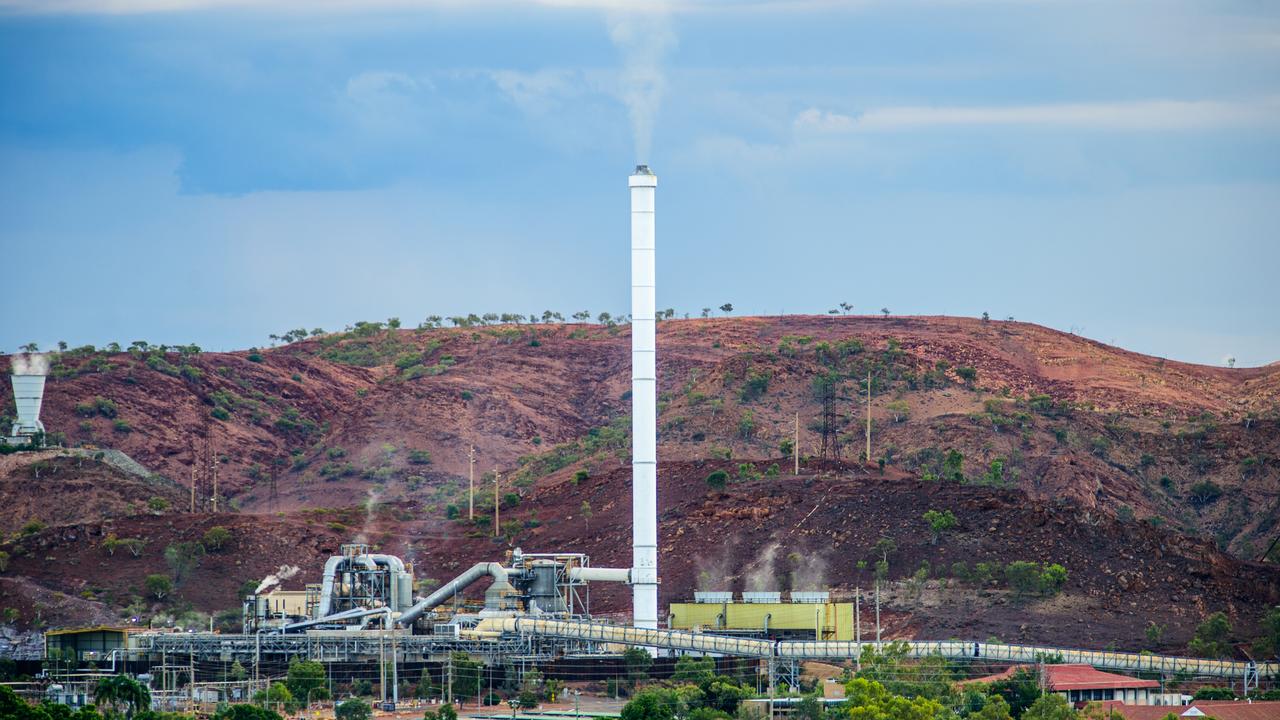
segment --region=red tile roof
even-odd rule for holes
[[[1256,702],[1252,703],[1231,701],[1194,701],[1188,706],[1138,706],[1115,703],[1107,703],[1108,707],[1128,720],[1161,720],[1171,713],[1181,719],[1192,707],[1197,709],[1205,715],[1184,716],[1190,718],[1198,718],[1211,717],[1217,720],[1280,720],[1280,702]]]
[[[1044,666],[1046,686],[1052,691],[1084,690],[1091,689],[1124,689],[1159,688],[1160,684],[1153,680],[1144,680],[1122,675],[1099,671],[1086,664],[1057,664]],[[1034,666],[1011,666],[1001,673],[969,681],[965,683],[990,683],[1008,679],[1020,670],[1034,671]]]

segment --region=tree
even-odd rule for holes
[[[885,407],[891,414],[895,423],[900,423],[906,421],[910,416],[910,409],[908,403],[904,400],[890,401]]]
[[[1067,570],[1060,564],[1053,563],[1044,566],[1041,572],[1039,580],[1039,588],[1042,593],[1046,595],[1055,595],[1060,592],[1065,585],[1068,578]]]
[[[842,310],[844,314],[848,314],[852,309],[853,306],[847,302],[840,302],[839,305],[840,309]]]
[[[638,682],[648,678],[647,673],[653,662],[652,657],[645,649],[632,647],[627,649],[623,652],[622,658],[627,670],[628,678],[633,685]]]
[[[1047,694],[1039,697],[1021,716],[1022,720],[1072,720],[1077,716],[1066,699],[1057,694]]]
[[[978,712],[969,714],[969,718],[976,720],[1011,720],[1011,712],[1010,705],[999,695],[987,696],[984,706]]]
[[[233,680],[238,681],[242,681],[246,679],[248,675],[246,668],[241,664],[239,660],[235,660],[232,665],[229,671],[229,677]]]
[[[890,310],[886,307],[882,307],[880,311],[885,318],[886,318],[890,315]]]
[[[32,342],[21,346],[20,348],[23,352],[28,353],[33,353],[38,352],[39,348],[37,343]]]
[[[908,698],[890,693],[881,683],[861,678],[855,678],[846,684],[846,703],[848,707],[848,715],[851,720],[931,720],[941,715],[943,708],[939,702],[925,697]]]
[[[1259,655],[1271,657],[1280,656],[1280,606],[1275,606],[1264,617],[1261,624],[1262,634],[1254,643],[1254,651]]]
[[[925,512],[922,517],[929,525],[932,537],[932,544],[937,545],[939,538],[942,533],[955,528],[958,524],[955,515],[949,510],[939,511],[931,509]]]
[[[204,547],[210,552],[220,552],[231,539],[231,533],[225,526],[214,526],[204,533],[202,540]]]
[[[356,699],[351,699],[339,704],[335,710],[335,716],[336,720],[370,720],[372,717],[372,710],[370,706],[362,700]]]
[[[982,314],[981,318],[984,323],[986,323],[990,321],[990,317],[988,312],[984,311]]]
[[[701,318],[709,318],[712,309],[708,307],[701,308]]]
[[[301,661],[296,659],[290,662],[285,683],[291,694],[300,702],[309,703],[314,700],[323,700],[328,698],[327,680],[325,668],[321,663],[313,661]]]
[[[261,690],[253,695],[253,702],[266,708],[279,708],[286,709],[291,707],[296,700],[283,682],[272,682],[266,690]]]
[[[114,675],[99,680],[94,691],[94,703],[100,706],[104,705],[114,710],[121,707],[125,708],[127,718],[138,712],[149,708],[151,700],[148,688],[137,680],[123,675]]]
[[[593,513],[591,505],[587,500],[583,500],[580,509],[580,513],[584,519],[584,524],[588,532],[589,530],[589,523]]]
[[[1037,563],[1026,561],[1015,561],[1008,564],[1005,569],[1005,578],[1010,588],[1020,595],[1027,595],[1039,589],[1040,568]]]
[[[1192,654],[1199,657],[1212,658],[1221,658],[1230,655],[1230,647],[1228,639],[1233,629],[1225,613],[1219,611],[1212,614],[1202,623],[1197,627],[1193,639],[1189,642],[1188,647]]]
[[[446,703],[441,706],[437,714],[438,720],[458,720],[458,714],[453,705],[449,703]]]
[[[733,305],[730,303],[725,303],[718,308],[727,315],[733,311]]]
[[[697,657],[689,655],[685,655],[678,658],[675,665],[672,680],[676,682],[699,684],[710,681],[715,675],[715,662],[713,657]]]
[[[156,598],[156,600],[162,600],[172,592],[173,584],[168,576],[161,574],[151,574],[146,577],[144,581],[144,587],[148,593]]]
[[[204,547],[199,543],[187,541],[172,543],[165,548],[164,553],[165,560],[172,570],[175,582],[179,584],[188,579],[198,566],[205,553]]]
[[[453,671],[453,690],[458,697],[475,697],[479,695],[482,687],[482,665],[465,653],[456,652],[451,655],[451,663]]]
[[[662,689],[649,689],[638,693],[624,706],[621,712],[621,720],[675,720],[679,702],[674,692]]]
[[[727,483],[728,475],[726,471],[722,470],[714,470],[706,476],[705,481],[710,488],[717,489],[723,489]]]

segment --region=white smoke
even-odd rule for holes
[[[754,592],[775,591],[780,589],[775,564],[781,546],[776,542],[771,542],[760,551],[759,557],[748,569],[745,579],[745,590]]]
[[[49,370],[49,362],[47,354],[41,353],[22,353],[13,356],[11,362],[11,373],[17,375],[47,375]]]
[[[633,131],[637,163],[649,163],[654,121],[666,86],[663,62],[666,54],[676,43],[676,38],[670,27],[666,0],[654,0],[647,2],[638,0],[628,5],[628,10],[609,13],[608,20],[611,40],[621,53],[623,62],[619,93],[628,108]]]
[[[287,565],[281,565],[275,573],[270,574],[263,579],[257,587],[253,594],[261,594],[267,589],[273,587],[290,578],[299,572],[299,567]]]

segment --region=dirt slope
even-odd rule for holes
[[[785,588],[793,575],[790,554],[819,559],[806,580],[845,589],[871,580],[857,565],[881,536],[895,539],[890,576],[906,579],[928,560],[931,580],[902,584],[891,597],[895,632],[1139,646],[1148,620],[1170,626],[1163,645],[1177,647],[1205,613],[1223,608],[1246,634],[1276,596],[1275,566],[1241,562],[1262,556],[1280,528],[1280,364],[1248,369],[1209,368],[1147,357],[1033,325],[954,318],[787,317],[665,321],[658,329],[664,602],[685,597],[706,578],[725,577],[735,590],[759,581]],[[0,498],[12,576],[31,589],[100,603],[109,612],[154,605],[141,588],[147,574],[171,572],[163,550],[174,542],[197,541],[215,524],[230,528],[236,540],[226,551],[208,554],[176,593],[177,602],[208,611],[236,606],[239,589],[288,561],[312,578],[339,543],[359,538],[421,562],[419,576],[443,580],[472,561],[493,559],[513,542],[535,550],[585,549],[601,564],[629,564],[629,329],[625,326],[537,325],[397,330],[366,326],[269,350],[234,353],[71,351],[56,360],[42,419],[66,444],[121,449],[152,471],[143,479],[82,459],[24,455],[0,457]],[[936,568],[984,560],[1062,562],[1072,578],[1065,593],[1053,600],[1011,597],[1006,588],[940,578]],[[789,478],[782,448],[799,416],[801,456],[819,453],[823,388],[830,388],[842,461],[808,462],[800,478]],[[490,528],[445,518],[466,511],[467,451],[474,444],[481,517],[492,511],[492,469],[503,473],[503,540],[489,539]],[[929,508],[954,510],[962,526],[947,543],[930,545],[919,514]],[[107,553],[101,541],[109,533],[147,541],[140,555]],[[867,372],[871,372],[872,464],[862,461]],[[724,492],[709,491],[703,480],[712,467],[724,467],[733,480]],[[600,610],[626,607],[621,588],[592,592]],[[58,603],[15,599],[25,622]],[[172,509],[158,516],[143,508],[155,496]],[[194,477],[200,513],[185,514]],[[21,536],[32,519],[51,527]],[[215,476],[221,513],[211,513]]]

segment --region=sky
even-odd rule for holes
[[[786,2],[567,0],[0,0],[0,290],[8,302],[0,328],[0,352],[25,344],[194,343],[217,351],[267,344],[271,333],[398,317],[410,328],[431,314],[629,311],[628,175],[637,162],[649,162],[658,176],[658,304],[684,314],[732,302],[736,314],[823,313],[845,301],[858,313],[1013,316],[1149,354],[1208,364],[1262,365],[1280,360],[1280,4],[1258,0],[793,0]]]

